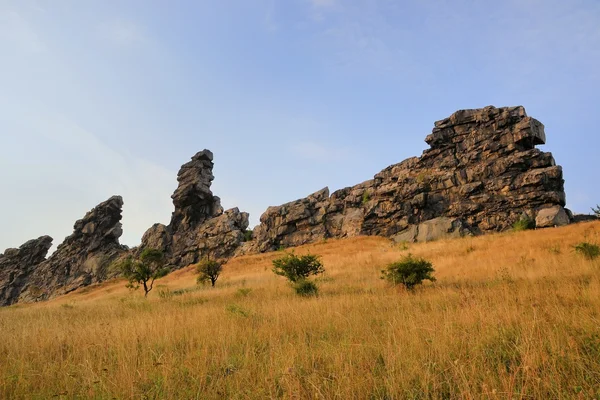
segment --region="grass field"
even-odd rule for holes
[[[600,398],[600,259],[590,262],[574,252],[573,245],[582,241],[600,243],[600,221],[559,228],[397,246],[384,238],[366,237],[329,241],[296,249],[297,253],[321,254],[327,273],[319,279],[319,298],[302,298],[295,295],[284,279],[271,273],[271,262],[280,252],[237,258],[228,263],[215,289],[196,286],[191,267],[163,278],[145,301],[141,292],[128,292],[123,281],[109,282],[44,303],[0,308],[0,398],[235,399],[283,398],[288,399],[413,399],[429,398],[494,399],[579,399]],[[411,293],[390,286],[379,278],[381,268],[409,253],[432,260],[438,282],[424,285]]]

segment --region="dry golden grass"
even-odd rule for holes
[[[600,242],[600,222],[559,228],[410,245],[407,250],[382,238],[369,237],[330,241],[296,249],[322,255],[327,272],[321,279],[319,298],[297,298],[284,279],[271,273],[271,262],[279,253],[242,257],[227,264],[216,288],[196,287],[191,267],[167,276],[158,283],[172,291],[170,298],[160,298],[156,288],[145,301],[141,292],[129,293],[122,281],[110,282],[41,304],[13,306],[0,310],[0,398],[61,398],[250,399],[273,398],[316,399],[403,399],[407,398],[524,399],[596,398],[600,397],[600,262],[586,260],[573,251],[572,245],[583,240]],[[437,284],[427,284],[410,294],[379,279],[381,268],[409,252],[430,259],[436,269]]]

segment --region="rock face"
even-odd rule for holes
[[[231,257],[244,240],[244,235],[248,226],[248,214],[240,211],[236,208],[231,209],[224,212],[221,206],[219,197],[213,195],[210,189],[213,178],[213,154],[208,150],[203,150],[192,157],[191,161],[182,166],[177,177],[179,184],[172,196],[173,202],[175,208],[169,225],[155,224],[144,234],[140,248],[155,248],[164,251],[170,264],[177,268],[186,266],[197,262],[203,257],[224,261]]]
[[[431,146],[419,157],[410,158],[383,170],[372,179],[355,186],[339,190],[330,195],[327,187],[305,198],[276,207],[269,207],[261,217],[260,224],[254,231],[255,240],[248,251],[264,251],[310,243],[330,237],[336,238],[359,235],[379,235],[392,238],[397,241],[427,241],[450,235],[456,236],[506,230],[525,213],[534,219],[539,211],[551,208],[558,211],[560,223],[564,222],[565,193],[561,167],[556,165],[552,155],[538,150],[534,146],[545,143],[544,125],[527,115],[523,107],[489,108],[458,111],[446,119],[436,122],[432,132],[425,140]]]
[[[74,226],[74,230],[48,259],[35,266],[21,292],[19,296],[19,301],[27,302],[43,300],[72,291],[83,286],[102,281],[115,275],[108,268],[112,262],[127,252],[127,248],[120,245],[118,240],[122,233],[120,221],[123,203],[121,196],[114,196],[98,205],[86,214],[83,219],[77,221]]]
[[[32,273],[39,264],[46,260],[46,255],[52,244],[53,239],[49,236],[42,236],[42,237],[28,241],[18,249],[12,248],[5,250],[4,254],[0,254],[0,306],[6,306],[17,302],[23,288],[28,282]]]

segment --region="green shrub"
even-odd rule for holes
[[[278,275],[286,277],[291,284],[297,294],[303,296],[310,296],[317,295],[318,289],[317,284],[307,279],[312,275],[318,275],[325,272],[319,256],[310,254],[298,256],[292,252],[284,255],[283,257],[273,260],[273,272]]]
[[[251,230],[247,230],[243,232],[243,240],[244,242],[248,242],[252,240],[253,238],[253,231]]]
[[[291,282],[295,282],[306,279],[312,275],[317,275],[323,273],[324,269],[319,256],[310,254],[298,256],[293,253],[286,253],[283,257],[273,260],[272,262],[274,266],[273,271],[275,274],[286,277]]]
[[[591,208],[594,213],[596,217],[600,218],[600,205],[596,205],[595,209],[594,207]]]
[[[527,216],[522,216],[521,218],[514,223],[513,223],[512,227],[513,231],[521,231],[533,229],[535,228],[535,221],[531,218]]]
[[[318,295],[318,287],[314,282],[304,279],[296,281],[293,285],[293,287],[297,295],[307,297],[314,296]]]
[[[205,258],[196,265],[196,272],[199,274],[197,278],[197,284],[204,284],[210,282],[213,288],[222,271],[222,265],[216,261]]]
[[[590,243],[586,242],[582,242],[574,246],[576,252],[582,255],[589,260],[593,260],[600,256],[600,246]]]
[[[382,270],[382,279],[385,279],[395,285],[400,284],[404,285],[408,290],[412,289],[417,285],[422,284],[425,279],[433,282],[437,280],[431,274],[435,271],[431,262],[421,258],[416,258],[409,254],[401,260],[397,262],[389,264],[385,270]]]
[[[365,190],[362,195],[362,205],[366,205],[370,200],[370,196],[369,192]]]

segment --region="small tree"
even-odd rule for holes
[[[222,271],[222,265],[214,260],[210,260],[207,258],[206,257],[196,265],[196,272],[199,274],[197,278],[197,283],[206,283],[210,281],[212,287],[214,287],[219,276]]]
[[[320,260],[320,256],[308,254],[307,255],[297,256],[293,253],[286,253],[283,257],[273,260],[273,272],[278,275],[286,277],[291,282],[295,282],[306,279],[312,275],[317,275],[324,272],[324,268]]]
[[[595,209],[594,207],[591,208],[594,213],[596,217],[600,218],[600,205],[596,205]]]
[[[417,285],[422,284],[425,279],[433,282],[437,279],[431,275],[435,270],[430,262],[421,258],[416,258],[409,254],[401,260],[397,262],[389,264],[385,270],[382,270],[382,279],[385,279],[395,285],[400,284],[404,285],[407,289],[411,290]]]
[[[135,290],[142,286],[146,297],[152,289],[155,280],[166,275],[169,270],[165,268],[164,255],[162,251],[155,249],[147,248],[142,251],[139,258],[129,257],[116,264],[117,270],[130,281],[126,287]]]
[[[273,260],[273,272],[278,275],[286,277],[293,287],[297,294],[304,296],[311,296],[318,294],[318,289],[315,283],[308,280],[311,275],[317,275],[325,272],[319,256],[310,254],[298,256],[293,253],[286,253],[283,257]]]

